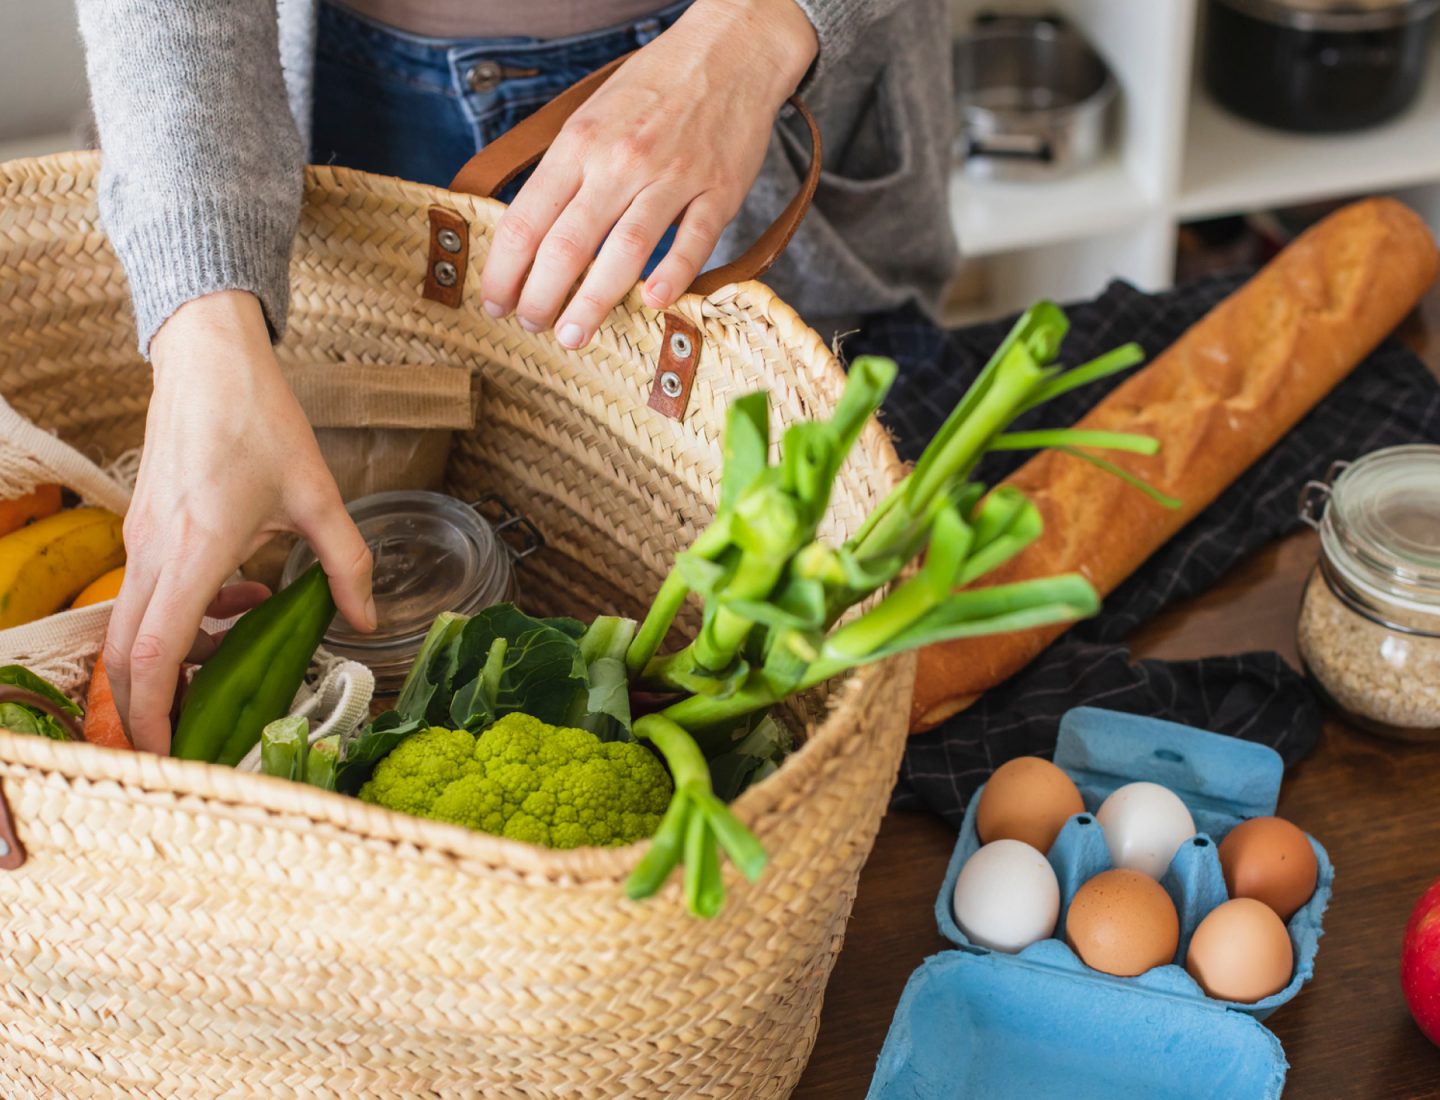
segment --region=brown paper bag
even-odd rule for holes
[[[404,489],[433,490],[441,486],[454,430],[473,430],[479,402],[479,378],[466,368],[446,366],[312,363],[286,365],[284,375],[314,429],[320,449],[346,503],[374,493]],[[241,567],[244,575],[275,588],[296,537],[284,534],[272,540]]]

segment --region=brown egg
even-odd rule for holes
[[[1230,898],[1252,898],[1269,905],[1283,921],[1287,921],[1313,894],[1317,884],[1318,862],[1308,838],[1297,826],[1279,817],[1258,817],[1243,822],[1230,831],[1217,849]]]
[[[995,771],[982,791],[976,817],[976,826],[982,845],[1000,839],[1016,839],[1029,845],[1046,854],[1067,819],[1085,810],[1080,793],[1068,775],[1053,763],[1037,757],[1020,757],[1008,761]]]
[[[1179,921],[1173,902],[1163,887],[1150,876],[1134,870],[1114,869],[1093,877],[1083,885],[1072,900],[1066,918],[1066,940],[1086,965],[1108,974],[1129,977],[1173,961],[1179,938]]]
[[[1197,928],[1190,942],[1185,968],[1210,997],[1243,1003],[1252,1003],[1278,992],[1288,985],[1293,971],[1293,948],[1284,923],[1268,905],[1251,898],[1236,898],[1219,905],[1209,913]]]

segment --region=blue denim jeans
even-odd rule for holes
[[[679,17],[691,0],[673,3],[641,21],[567,38],[438,39],[403,33],[324,0],[319,6],[313,120],[312,162],[345,166],[443,187],[474,153],[588,73],[652,40]],[[501,198],[511,198],[518,182]]]

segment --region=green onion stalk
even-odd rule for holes
[[[337,734],[331,734],[317,740],[310,745],[306,761],[303,781],[307,784],[323,790],[335,791],[338,770],[341,760],[341,737]]]
[[[896,363],[876,356],[857,358],[831,420],[795,424],[784,432],[778,462],[771,465],[768,395],[755,393],[734,401],[727,416],[721,485],[715,520],[676,561],[624,655],[631,686],[666,698],[666,706],[634,723],[633,732],[660,750],[675,780],[675,798],[627,888],[632,898],[650,896],[682,862],[687,903],[701,915],[718,911],[721,897],[720,849],[748,876],[759,875],[765,853],[712,788],[712,776],[756,776],[764,769],[736,767],[736,746],[753,744],[769,710],[784,699],[867,663],[928,644],[1077,620],[1097,612],[1100,598],[1082,575],[1069,574],[977,588],[967,587],[1017,555],[1043,533],[1040,513],[1021,492],[1004,486],[988,491],[972,474],[989,452],[1054,448],[1095,463],[1130,482],[1168,508],[1178,504],[1093,452],[1157,453],[1158,443],[1145,436],[1073,429],[1008,431],[1016,418],[1059,395],[1137,365],[1143,353],[1132,343],[1070,370],[1054,363],[1069,324],[1059,307],[1044,301],[1022,315],[911,470],[845,543],[834,547],[817,536],[840,467],[896,378]],[[702,625],[693,641],[669,654],[660,652],[680,609],[693,594],[703,601]],[[888,586],[888,592],[849,620],[846,614]],[[924,563],[907,577],[901,573],[922,554]]]
[[[261,749],[260,761],[262,774],[297,781],[303,781],[308,748],[309,723],[307,718],[300,716],[286,716],[269,723],[262,730],[260,745]]]

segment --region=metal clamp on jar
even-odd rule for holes
[[[373,634],[359,633],[338,616],[324,638],[324,647],[334,655],[366,664],[375,675],[377,692],[391,693],[399,689],[433,621],[442,612],[474,613],[516,596],[515,563],[542,547],[543,538],[533,524],[493,493],[471,504],[433,491],[400,491],[372,494],[346,506],[371,551],[374,560],[372,581],[378,624]],[[288,584],[316,559],[307,543],[295,546],[286,564],[283,584]]]
[[[1440,740],[1440,446],[1412,445],[1382,449],[1351,463],[1335,463],[1324,481],[1310,481],[1301,493],[1300,516],[1320,533],[1320,559],[1306,586],[1299,615],[1298,646],[1307,674],[1328,703],[1356,727],[1387,736],[1411,740]]]

